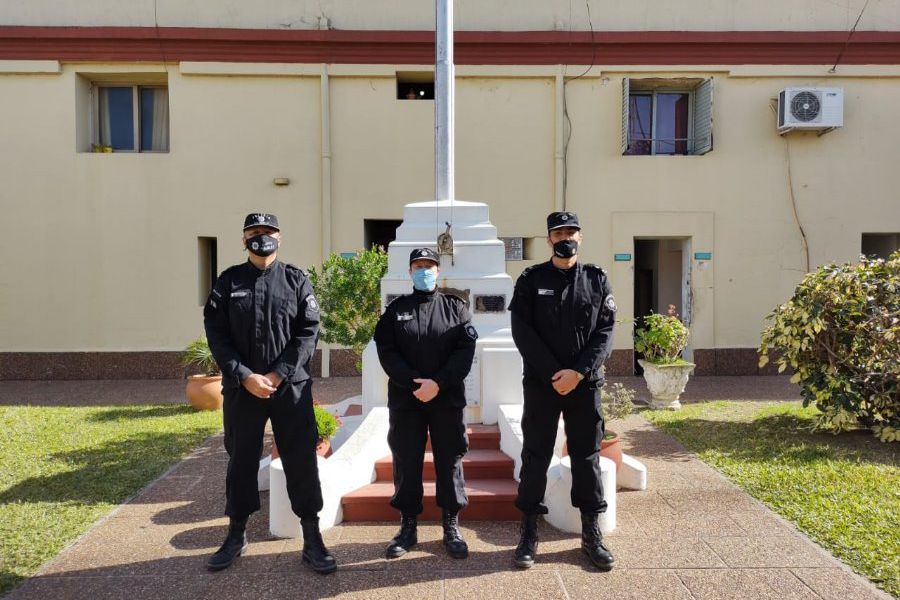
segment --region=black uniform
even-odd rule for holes
[[[598,455],[604,429],[600,395],[603,379],[600,369],[611,350],[615,311],[615,304],[605,272],[595,265],[578,263],[568,270],[559,269],[550,261],[525,269],[518,279],[510,307],[513,338],[523,358],[524,366],[524,410],[522,424],[524,439],[517,506],[524,514],[547,514],[547,508],[543,501],[548,469],[552,456],[560,412],[564,418],[568,449],[572,467],[573,484],[571,495],[573,505],[587,514],[605,512],[606,506],[602,492]],[[561,369],[573,369],[586,377],[568,395],[562,396],[552,387],[552,376]]]
[[[276,443],[283,462],[292,509],[301,518],[315,518],[323,505],[315,452],[318,436],[313,409],[309,364],[318,339],[319,309],[310,283],[302,270],[277,260],[263,271],[248,262],[228,268],[217,280],[204,309],[204,323],[210,347],[223,375],[225,446],[229,456],[226,484],[226,515],[243,519],[260,508],[257,480],[258,466],[266,421],[271,418]],[[249,393],[240,383],[251,373],[265,374],[274,371],[284,379],[270,399],[261,399]]]
[[[390,417],[388,440],[392,451],[395,492],[390,504],[406,515],[419,515],[423,509],[423,493],[422,472],[427,436],[430,431],[435,464],[437,503],[442,509],[455,513],[468,504],[462,468],[462,459],[469,447],[462,415],[465,405],[464,380],[471,368],[477,337],[466,303],[458,297],[437,291],[425,292],[417,290],[412,294],[399,297],[388,306],[378,322],[374,336],[380,362],[388,376],[388,402]],[[432,400],[424,404],[412,394],[420,385],[412,381],[418,378],[432,379],[439,385],[439,394]]]

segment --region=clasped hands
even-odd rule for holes
[[[417,378],[412,381],[419,384],[421,386],[412,393],[420,402],[427,403],[434,399],[440,390],[439,386],[434,380],[425,378]]]
[[[250,375],[242,381],[243,387],[252,395],[262,399],[268,399],[276,392],[277,388],[283,380],[276,372],[271,372],[265,375],[262,375],[254,373]]]
[[[584,379],[584,375],[572,369],[561,369],[552,376],[552,386],[558,394],[565,396],[575,389],[581,380]]]

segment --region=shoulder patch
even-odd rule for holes
[[[478,340],[478,335],[477,331],[474,326],[470,324],[465,327],[465,332],[467,336],[472,340]]]
[[[613,294],[608,294],[604,302],[607,309],[615,313],[617,310],[617,308]]]

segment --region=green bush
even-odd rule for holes
[[[689,330],[673,312],[674,307],[670,307],[670,315],[664,315],[655,313],[643,317],[643,326],[635,332],[635,351],[642,353],[645,360],[655,364],[671,364],[683,362],[679,357],[687,344],[689,336]]]
[[[837,432],[861,426],[872,429],[883,441],[900,441],[900,252],[894,252],[888,260],[862,257],[858,264],[829,264],[807,274],[797,287],[792,298],[767,315],[771,323],[763,332],[759,350],[761,367],[768,362],[770,349],[778,352],[775,361],[781,373],[789,366],[795,371],[791,381],[800,384],[805,406],[812,403],[822,412],[816,427]]]
[[[181,364],[185,367],[198,367],[205,375],[219,375],[219,369],[214,357],[209,347],[208,342],[205,336],[200,336],[189,344],[181,354]]]
[[[383,249],[373,246],[371,250],[362,251],[351,257],[346,257],[332,253],[319,269],[310,269],[310,280],[314,288],[321,310],[322,338],[325,342],[350,347],[357,357],[357,369],[361,371],[360,357],[366,345],[372,337],[380,312],[380,281],[387,269],[387,254]]]
[[[608,390],[608,386],[604,386],[601,392],[601,397],[604,409],[604,416],[607,421],[624,418],[633,412],[634,406],[633,402],[636,392],[620,383],[614,383]]]
[[[341,420],[317,402],[314,402],[314,412],[318,434],[319,442],[331,439],[342,425]]]

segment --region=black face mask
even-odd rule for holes
[[[555,256],[562,258],[570,258],[576,254],[578,250],[578,242],[569,238],[568,240],[561,240],[553,244],[553,249]]]
[[[246,247],[248,251],[260,257],[267,257],[274,253],[278,247],[278,240],[272,236],[263,234],[246,239]]]

